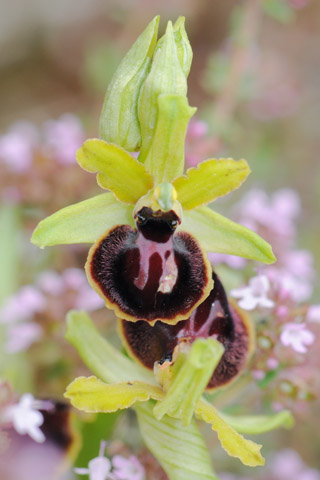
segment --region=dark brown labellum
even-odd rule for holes
[[[188,317],[194,308],[202,302],[209,294],[212,287],[211,268],[204,251],[195,238],[186,232],[174,232],[181,220],[173,210],[166,212],[159,210],[154,212],[151,208],[143,207],[135,216],[137,228],[134,229],[127,225],[116,226],[110,230],[91,247],[86,266],[87,276],[92,286],[105,300],[108,307],[113,309],[119,317],[132,321],[143,320],[148,322],[152,325],[158,320],[172,324]]]
[[[139,321],[135,323],[119,320],[120,331],[129,353],[144,366],[149,369],[153,369],[155,362],[163,362],[172,358],[174,348],[181,342],[187,342],[191,343],[197,338],[215,337],[223,344],[225,351],[208,385],[208,390],[227,384],[237,376],[243,369],[251,352],[253,343],[253,331],[249,319],[233,305],[229,304],[225,291],[217,275],[213,271],[214,286],[206,300],[193,311],[189,319],[178,322],[176,325],[169,325],[159,321],[152,327],[145,322]]]

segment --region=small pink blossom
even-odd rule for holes
[[[315,322],[316,323],[320,323],[320,305],[311,305],[308,310],[307,315],[306,317],[307,321]]]
[[[281,333],[280,338],[281,343],[285,346],[290,346],[294,350],[299,353],[306,353],[307,351],[306,345],[307,346],[311,345],[314,342],[315,338],[313,333],[307,329],[305,323],[296,324],[298,323],[286,323],[283,328]]]
[[[275,370],[279,365],[279,361],[277,359],[270,357],[267,361],[267,365],[268,369],[273,370]]]
[[[33,396],[29,393],[25,393],[20,399],[19,403],[6,407],[2,415],[1,420],[5,422],[11,422],[14,428],[20,435],[27,434],[35,441],[41,443],[45,441],[45,437],[40,428],[44,421],[43,416],[38,410],[42,407],[42,402],[35,400]]]
[[[44,124],[45,150],[47,154],[56,158],[58,162],[64,165],[67,165],[76,163],[76,156],[75,158],[76,151],[81,145],[85,139],[84,131],[80,121],[75,115],[66,113],[56,120],[49,120]]]
[[[7,328],[6,334],[7,338],[5,344],[5,351],[10,354],[12,354],[27,350],[30,346],[42,336],[42,331],[41,327],[37,324],[33,322],[25,322],[11,325]]]
[[[31,166],[33,161],[34,149],[36,148],[38,141],[38,133],[35,127],[31,123],[22,121],[14,124],[6,134],[0,137],[0,159],[13,173],[22,174],[28,171]]]
[[[274,302],[270,299],[269,299],[267,295],[270,289],[270,284],[268,278],[264,275],[260,275],[250,279],[248,287],[243,287],[236,289],[231,290],[230,295],[241,300],[238,302],[240,307],[246,310],[253,310],[258,307],[265,308],[271,308],[274,306]]]
[[[0,321],[3,323],[8,323],[30,319],[34,314],[43,311],[46,307],[46,299],[39,289],[31,285],[26,285],[18,290],[18,292],[9,298],[1,309],[0,312]]]
[[[110,460],[104,456],[105,446],[106,448],[106,442],[102,441],[100,445],[99,455],[91,460],[88,465],[88,468],[75,468],[74,471],[79,475],[88,475],[90,480],[116,480],[111,473],[111,468],[112,468]]]
[[[112,464],[114,469],[113,471],[116,480],[144,480],[145,476],[144,468],[136,457],[132,455],[128,458],[119,455],[115,455],[112,460]]]

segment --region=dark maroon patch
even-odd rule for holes
[[[55,402],[52,409],[45,410],[41,410],[44,420],[42,426],[40,427],[44,434],[47,440],[50,440],[63,450],[67,450],[71,445],[74,439],[74,435],[72,433],[70,417],[70,408],[68,405],[61,402]]]
[[[186,232],[173,233],[180,220],[174,212],[154,212],[144,206],[136,216],[137,230],[125,225],[115,227],[101,240],[89,257],[89,273],[92,279],[107,300],[118,307],[125,314],[131,317],[148,321],[159,319],[166,321],[174,320],[177,316],[186,316],[204,295],[209,281],[208,270],[203,253],[196,239]]]
[[[195,339],[200,337],[205,338],[213,336],[223,344],[225,351],[208,385],[209,389],[224,385],[233,379],[243,368],[247,359],[250,341],[248,328],[243,318],[228,302],[225,291],[217,275],[213,272],[214,287],[206,300],[195,309],[189,319],[179,322],[175,325],[169,325],[158,321],[153,327],[142,320],[134,323],[121,320],[122,332],[130,352],[135,357],[147,368],[153,369],[155,362],[160,362],[165,359],[170,359],[176,345],[183,340],[192,343]]]

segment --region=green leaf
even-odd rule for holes
[[[207,423],[211,424],[213,430],[216,431],[221,445],[229,455],[240,459],[243,464],[253,467],[260,465],[264,465],[265,461],[260,452],[261,446],[245,438],[234,430],[229,424],[225,422],[213,405],[210,404],[203,399],[200,399],[195,410],[196,415]]]
[[[83,169],[89,172],[98,172],[97,179],[99,185],[103,188],[111,190],[118,200],[135,205],[139,198],[146,194],[153,187],[153,179],[144,166],[123,149],[113,144],[110,144],[98,139],[90,139],[85,141],[82,147],[78,149],[76,157],[78,162]]]
[[[226,159],[212,159],[202,162],[195,168],[193,167],[187,170],[186,175],[180,177],[175,180],[173,184],[177,191],[179,201],[184,209],[192,209],[196,207],[213,201],[217,198],[223,196],[236,189],[242,184],[250,172],[250,168],[245,160],[236,161],[230,158]]]
[[[160,95],[158,98],[158,108],[159,106],[158,116],[153,138],[145,162],[145,166],[153,175],[156,184],[164,182],[170,182],[177,176],[182,174],[184,166],[184,147],[186,132],[189,120],[196,110],[190,107],[186,97],[174,95]]]
[[[259,434],[271,431],[278,428],[282,428],[291,429],[294,425],[294,418],[289,410],[284,410],[278,413],[270,415],[256,415],[236,416],[223,413],[220,413],[221,418],[237,431],[237,432],[247,434]]]
[[[144,402],[150,399],[161,399],[164,395],[160,387],[143,382],[129,382],[110,385],[93,376],[89,377],[78,377],[68,386],[64,395],[66,398],[70,399],[72,405],[80,410],[90,413],[102,412],[109,413],[128,408],[137,402]]]
[[[139,160],[144,162],[151,146],[157,122],[158,114],[158,97],[163,94],[185,96],[187,92],[187,84],[185,75],[181,67],[174,38],[172,23],[168,22],[167,30],[161,43],[161,47],[154,56],[150,72],[142,87],[138,105],[138,117],[140,122],[142,142]]]
[[[153,373],[134,363],[120,352],[102,337],[96,329],[87,313],[82,311],[70,311],[67,315],[67,329],[65,337],[74,346],[85,363],[90,369],[94,373],[105,382],[110,383],[140,381],[155,385],[156,383]]]
[[[134,226],[133,217],[133,206],[123,204],[116,200],[112,193],[105,193],[64,208],[58,211],[40,222],[33,233],[30,241],[41,248],[54,245],[61,244],[92,243],[106,231],[116,225],[123,224],[128,224]]]
[[[124,58],[113,76],[112,80],[107,90],[100,119],[99,132],[100,137],[109,142],[117,144],[129,151],[135,151],[139,149],[141,142],[140,126],[137,114],[137,105],[141,87],[146,78],[150,68],[150,60],[153,54],[157,39],[159,16],[156,16],[149,24],[145,30],[138,38]]]
[[[257,234],[245,227],[230,220],[207,207],[203,206],[189,211],[185,211],[180,230],[184,230],[192,234],[201,242],[207,251],[235,255],[269,264],[273,263],[277,260],[273,254],[271,246]]]
[[[181,364],[179,357],[183,357],[182,364],[179,368],[178,372],[173,371],[173,379],[164,399],[159,401],[154,409],[154,413],[157,419],[161,419],[166,414],[182,420],[183,425],[188,425],[192,418],[195,407],[206,387],[213,373],[223,354],[224,349],[221,343],[214,339],[199,339],[193,342],[189,352],[180,351],[176,363]]]
[[[187,427],[183,427],[180,420],[166,416],[160,421],[155,419],[152,412],[153,402],[148,402],[147,404],[141,405],[135,407],[142,436],[146,445],[157,459],[171,480],[218,480],[212,468],[210,456],[204,440],[193,420]]]

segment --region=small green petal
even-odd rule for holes
[[[70,311],[67,315],[67,329],[65,337],[77,350],[84,363],[100,378],[107,383],[126,382],[140,381],[155,385],[156,383],[153,373],[133,362],[124,355],[99,334],[87,313],[82,311]]]
[[[194,420],[187,427],[183,427],[180,420],[165,416],[161,421],[155,420],[152,410],[153,402],[148,402],[147,404],[139,405],[135,407],[142,436],[146,445],[157,459],[171,480],[218,480],[212,468],[210,456],[207,448]]]
[[[215,368],[219,362],[224,351],[222,344],[213,339],[196,339],[193,343],[188,353],[180,352],[176,363],[180,364],[178,372],[173,371],[173,379],[168,391],[164,399],[158,402],[154,409],[154,413],[157,419],[161,419],[166,414],[182,420],[183,425],[188,425],[192,418],[195,407],[210,379]],[[184,357],[182,367],[180,357]]]
[[[70,400],[72,405],[80,410],[90,413],[95,413],[100,412],[109,413],[128,408],[137,402],[144,402],[150,399],[159,399],[163,397],[163,393],[160,387],[155,386],[142,382],[131,382],[115,384],[110,385],[105,383],[93,376],[89,377],[78,377],[68,386],[64,396]]]
[[[145,161],[145,166],[153,175],[156,184],[164,182],[170,182],[177,176],[182,174],[184,166],[184,146],[187,127],[190,119],[196,110],[189,106],[186,97],[173,95],[160,95],[158,98],[158,105],[159,109],[157,122],[152,142]]]
[[[92,243],[106,231],[116,225],[125,224],[134,225],[133,218],[133,206],[120,203],[114,197],[112,193],[105,193],[64,208],[58,211],[40,222],[34,231],[31,240],[31,242],[40,247],[50,246],[60,244]]]
[[[294,425],[294,418],[289,410],[284,410],[278,413],[270,415],[259,415],[239,416],[235,416],[223,413],[219,413],[224,421],[225,421],[237,431],[237,432],[247,434],[259,434],[271,431],[278,428],[282,428],[291,429]]]
[[[203,206],[189,211],[185,211],[182,223],[180,229],[188,232],[195,236],[202,244],[207,251],[235,255],[269,264],[273,263],[277,260],[273,254],[271,246],[257,234],[245,227],[230,220],[207,207]]]
[[[142,142],[139,160],[144,162],[146,158],[152,142],[157,122],[158,114],[158,97],[163,94],[185,96],[187,92],[187,84],[185,75],[181,67],[174,38],[173,30],[171,22],[168,22],[167,30],[159,48],[153,59],[151,70],[142,87],[138,105],[138,113],[141,129]]]
[[[153,179],[144,166],[123,149],[113,144],[110,144],[98,139],[88,139],[77,152],[77,161],[84,170],[91,172],[98,172],[97,179],[99,185],[103,188],[111,190],[118,199],[123,202],[135,204],[139,198],[146,194],[153,186]]]
[[[173,184],[177,191],[178,195],[178,199],[184,209],[192,209],[196,207],[213,201],[217,198],[223,196],[236,189],[242,184],[250,172],[250,168],[245,160],[236,161],[230,158],[226,159],[212,159],[202,162],[195,168],[188,169],[185,175],[176,179]]]
[[[137,114],[137,105],[141,87],[147,76],[150,69],[150,61],[153,54],[157,39],[157,35],[159,20],[159,16],[156,16],[149,24],[145,30],[138,38],[122,61],[115,73],[109,86],[106,94],[100,119],[99,132],[101,138],[109,142],[117,144],[129,151],[135,151],[139,149],[141,142],[140,126]]]
[[[264,465],[265,461],[260,452],[261,446],[251,441],[246,439],[225,422],[214,407],[203,399],[201,399],[198,403],[195,410],[196,415],[207,423],[211,424],[213,430],[217,432],[221,445],[229,455],[240,459],[243,464],[253,467],[255,466]]]

